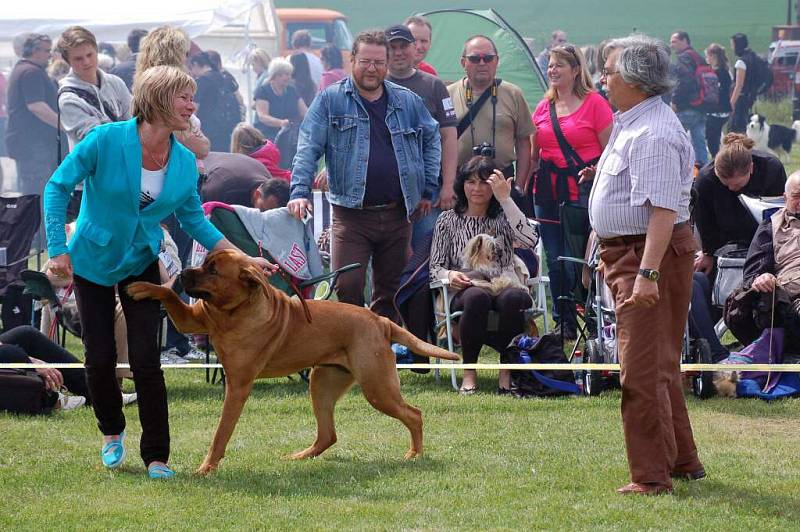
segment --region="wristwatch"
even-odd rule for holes
[[[638,274],[639,275],[651,281],[658,281],[660,277],[660,274],[658,270],[650,269],[639,269]]]

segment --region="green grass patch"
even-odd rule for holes
[[[122,530],[161,529],[466,529],[736,529],[793,529],[800,518],[797,490],[800,480],[797,449],[800,444],[800,401],[791,399],[773,404],[752,400],[688,400],[699,449],[710,477],[700,482],[677,482],[675,496],[654,498],[620,497],[612,490],[628,481],[619,412],[619,394],[612,392],[596,398],[520,400],[494,395],[496,372],[481,373],[479,394],[463,398],[451,390],[447,381],[401,371],[404,398],[424,411],[426,456],[409,463],[401,459],[409,444],[408,431],[398,422],[372,410],[356,388],[344,397],[337,408],[338,443],[318,459],[295,462],[285,456],[310,444],[316,432],[305,383],[280,379],[257,382],[218,473],[204,479],[191,474],[204,458],[221,410],[222,387],[205,383],[202,370],[167,370],[172,438],[172,464],[179,474],[172,482],[149,481],[137,452],[140,432],[136,406],[126,408],[129,456],[119,471],[104,471],[99,460],[100,437],[90,408],[36,418],[0,415],[0,476],[3,496],[0,529]]]

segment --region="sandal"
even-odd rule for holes
[[[512,390],[510,388],[498,387],[497,394],[501,396],[507,395],[511,395],[512,394]]]
[[[463,396],[472,395],[476,393],[478,389],[476,385],[472,387],[463,387],[459,389],[459,394]]]
[[[148,467],[148,474],[151,479],[167,479],[171,478],[175,476],[175,471],[170,468],[166,465],[152,465]]]
[[[124,460],[126,453],[124,445],[125,432],[123,431],[118,437],[118,439],[109,442],[103,445],[100,453],[102,462],[105,467],[111,469],[117,468]]]

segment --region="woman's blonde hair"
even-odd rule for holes
[[[573,92],[579,99],[583,99],[586,95],[594,90],[591,76],[587,68],[585,59],[580,49],[571,44],[567,44],[555,47],[550,50],[550,57],[566,62],[572,68],[578,68],[578,73],[575,78],[573,88]],[[556,89],[551,86],[545,94],[545,98],[552,102],[556,100],[557,94]]]
[[[234,129],[231,136],[231,153],[236,153],[249,155],[264,145],[266,140],[263,134],[255,127],[245,122],[240,122]]]
[[[174,116],[173,107],[174,99],[179,92],[188,89],[193,93],[196,91],[196,82],[186,71],[179,67],[162,65],[149,68],[142,72],[138,73],[134,81],[131,108],[132,115],[140,122],[144,121],[150,123],[167,122]]]
[[[291,75],[294,70],[292,63],[287,59],[280,57],[276,57],[270,61],[268,69],[267,81],[272,81],[276,76],[284,73]]]
[[[70,67],[68,63],[64,60],[60,58],[57,58],[52,60],[47,69],[47,72],[49,76],[57,81],[59,81],[69,73]]]
[[[716,175],[721,179],[730,179],[737,175],[749,170],[752,164],[752,150],[755,144],[753,140],[740,133],[727,133],[723,139],[721,148],[715,157],[714,166]]]
[[[139,53],[137,57],[135,78],[151,67],[162,65],[174,66],[184,69],[190,45],[189,38],[182,30],[167,26],[162,26],[147,34],[141,41]]]
[[[259,67],[263,71],[267,71],[270,63],[271,59],[270,55],[264,49],[258,48],[254,48],[250,53],[248,57],[249,64],[254,68]]]

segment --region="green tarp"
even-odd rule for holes
[[[531,109],[541,100],[547,87],[545,79],[537,65],[535,59],[520,35],[498,14],[493,10],[476,10],[452,9],[433,11],[421,14],[429,21],[433,29],[432,46],[426,58],[437,70],[441,79],[448,83],[461,79],[464,75],[460,60],[465,40],[473,35],[481,34],[490,37],[496,44],[500,58],[497,77],[514,84],[520,87]]]

